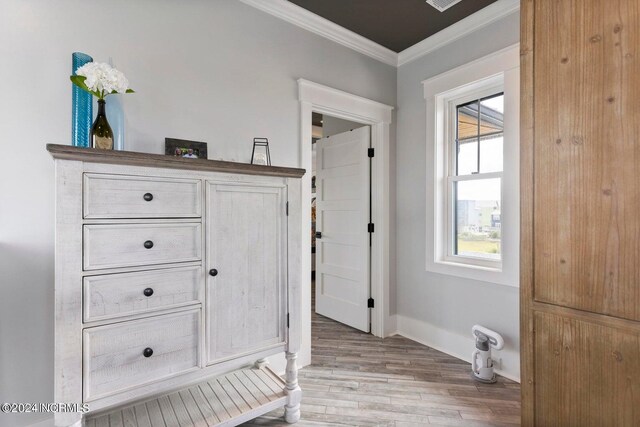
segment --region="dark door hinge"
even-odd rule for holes
[[[373,158],[374,156],[374,148],[368,148],[368,156],[369,158]]]
[[[288,329],[290,326],[290,316],[288,312],[286,318],[286,323]]]
[[[368,226],[368,232],[370,233],[374,233],[374,225],[373,223],[369,223]]]
[[[289,203],[287,200],[286,205],[286,216],[289,216]]]
[[[369,298],[368,301],[368,308],[374,308],[374,300],[373,298]]]

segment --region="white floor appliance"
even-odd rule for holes
[[[496,383],[496,378],[494,371],[494,365],[491,353],[491,348],[501,350],[504,346],[504,341],[501,335],[496,332],[479,325],[472,326],[472,332],[475,339],[475,349],[472,355],[472,377],[476,380],[483,383]]]

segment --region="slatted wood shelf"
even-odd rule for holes
[[[167,394],[139,403],[114,409],[109,412],[87,416],[85,427],[121,427],[125,426],[168,427],[207,426],[235,426],[269,412],[285,405],[286,397],[284,391],[285,381],[267,367],[257,368],[252,367],[238,370],[172,393]]]

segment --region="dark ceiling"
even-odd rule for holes
[[[419,42],[496,1],[497,0],[464,0],[443,12],[438,11],[423,0],[288,0],[291,2],[394,51],[399,52]]]

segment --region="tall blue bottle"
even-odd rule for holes
[[[82,147],[91,147],[91,131],[93,115],[93,102],[92,95],[72,84],[72,145]],[[77,52],[72,53],[72,72],[75,76],[77,69],[85,64],[93,61],[93,58],[83,53]]]

